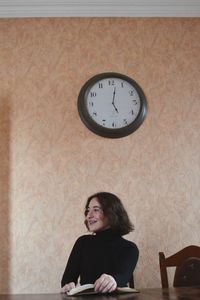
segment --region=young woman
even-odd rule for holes
[[[132,275],[138,260],[139,252],[137,246],[132,242],[121,237],[126,234],[127,234],[134,229],[132,224],[122,203],[118,197],[113,194],[105,192],[100,192],[89,197],[85,207],[85,224],[88,230],[94,234],[90,235],[84,235],[78,238],[72,250],[61,281],[61,292],[67,292],[76,286],[79,276],[81,285],[90,283],[94,284],[95,290],[102,293],[111,292],[115,290],[117,286],[122,287],[127,285]]]

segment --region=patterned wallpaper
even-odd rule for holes
[[[106,190],[115,193],[121,198],[135,226],[135,231],[125,237],[136,242],[140,250],[140,258],[135,274],[136,288],[160,286],[158,251],[164,251],[167,256],[190,244],[200,244],[200,181],[200,86],[198,82],[200,75],[200,18],[35,18],[25,19],[0,19],[0,28],[0,192],[0,293],[13,293],[58,292],[60,288],[60,280],[69,254],[74,243],[78,236],[87,233],[83,223],[83,210],[86,198],[94,192]],[[108,71],[120,72],[133,78],[142,86],[147,97],[149,108],[148,116],[142,126],[134,133],[122,139],[105,139],[90,132],[82,123],[77,112],[77,98],[80,88],[88,78],[96,74]]]

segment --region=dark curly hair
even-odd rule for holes
[[[93,198],[97,198],[99,203],[101,206],[104,214],[108,219],[110,227],[112,231],[117,233],[122,236],[123,235],[125,235],[134,230],[134,226],[131,222],[125,209],[120,199],[115,195],[111,193],[105,192],[100,192],[90,196],[87,200],[85,207],[85,216],[87,216],[88,207],[90,203],[90,202]],[[85,224],[88,229],[87,222],[85,219]]]

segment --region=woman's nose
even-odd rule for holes
[[[93,211],[89,211],[87,215],[88,218],[92,218],[93,216]]]

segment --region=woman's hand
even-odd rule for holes
[[[112,292],[113,291],[117,288],[117,284],[114,278],[110,275],[106,274],[102,274],[95,282],[94,285],[95,291],[102,293]]]
[[[75,283],[73,282],[71,282],[65,285],[61,288],[61,293],[65,293],[69,292],[72,288],[75,288]]]

